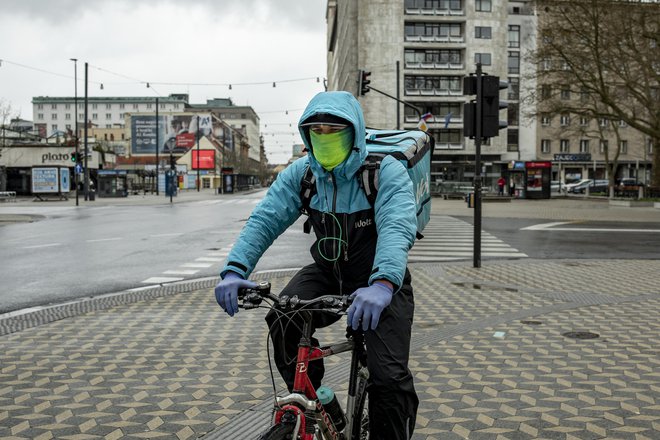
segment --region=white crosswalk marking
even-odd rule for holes
[[[235,199],[214,199],[191,202],[191,204],[204,206],[215,205],[235,205],[252,204],[256,205],[263,199],[245,198],[237,198]]]
[[[423,232],[424,238],[416,242],[409,254],[408,262],[452,261],[470,259],[473,255],[473,225],[461,220],[446,216],[432,216]],[[489,233],[482,231],[481,257],[520,258],[527,258],[527,255],[510,246]]]

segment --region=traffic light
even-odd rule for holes
[[[371,76],[371,72],[362,70],[359,70],[359,95],[362,96],[369,92],[370,88],[369,85],[371,81],[369,79],[370,74]]]
[[[464,136],[472,138],[476,136],[477,123],[481,123],[481,138],[489,138],[497,136],[500,129],[506,128],[507,124],[506,120],[499,120],[499,110],[506,109],[508,105],[506,101],[500,101],[499,96],[500,90],[508,88],[508,82],[500,81],[498,76],[483,75],[481,78],[481,94],[477,94],[477,76],[472,76],[464,77],[463,86],[463,95],[477,95],[476,99],[481,101],[481,121],[476,120],[476,110],[477,104],[476,100],[472,100],[464,105]]]
[[[70,153],[70,158],[71,162],[76,163],[77,163],[77,153],[74,151]]]
[[[500,120],[499,115],[500,110],[508,108],[508,102],[500,100],[500,90],[508,89],[508,83],[504,81],[500,81],[499,77],[495,76],[486,75],[482,77],[481,101],[482,105],[482,137],[487,138],[498,136],[499,130],[507,127],[507,120]]]

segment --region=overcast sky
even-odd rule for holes
[[[326,0],[1,0],[0,25],[0,100],[10,103],[15,112],[25,119],[33,120],[31,100],[33,96],[74,96],[74,64],[69,58],[78,58],[78,97],[83,96],[84,63],[89,62],[89,96],[166,96],[172,93],[189,93],[191,103],[205,103],[206,99],[230,97],[236,105],[251,105],[260,117],[270,163],[284,163],[290,156],[292,144],[301,142],[296,129],[297,119],[311,97],[323,89],[323,79],[326,74],[326,33],[325,12]],[[193,83],[232,84],[232,91],[226,86],[198,86]],[[273,88],[272,81],[310,79],[279,83]],[[267,82],[265,85],[238,85],[251,82]],[[181,85],[167,85],[158,83],[185,83]],[[146,89],[147,80],[154,86]]]

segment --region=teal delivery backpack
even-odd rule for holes
[[[378,189],[378,171],[382,160],[385,156],[390,155],[399,160],[406,168],[413,185],[413,189],[416,198],[417,216],[417,239],[423,238],[422,232],[429,221],[431,209],[430,178],[430,166],[435,142],[432,136],[422,130],[402,131],[394,131],[367,129],[366,138],[368,155],[361,170],[361,183],[372,206],[374,205]]]
[[[435,142],[432,136],[422,130],[403,131],[367,129],[366,134],[366,144],[368,155],[359,172],[360,183],[371,205],[374,206],[377,195],[379,183],[379,171],[381,162],[385,156],[390,155],[399,160],[406,168],[412,182],[416,199],[417,215],[417,239],[423,238],[422,232],[429,221],[431,209],[430,178],[430,166]],[[308,167],[301,181],[301,197],[303,208],[303,212],[307,212],[312,197],[315,193],[315,178],[310,168]],[[309,228],[306,224],[305,233]]]

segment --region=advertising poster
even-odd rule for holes
[[[214,133],[213,120],[211,114],[168,114],[159,116],[158,132],[159,153],[163,154],[176,153],[184,153],[196,145],[199,138],[206,137],[212,140],[216,137]],[[154,155],[156,151],[156,130],[155,115],[141,115],[131,115],[131,154],[136,155],[142,154]]]
[[[59,193],[59,183],[58,168],[52,167],[46,168],[32,168],[32,193],[36,194],[51,193]]]
[[[59,169],[60,177],[60,188],[62,192],[69,192],[71,189],[71,187],[70,172],[68,168],[61,168]]]
[[[215,169],[215,150],[202,150],[192,149],[192,157],[191,166],[194,171],[198,169],[203,170]]]

